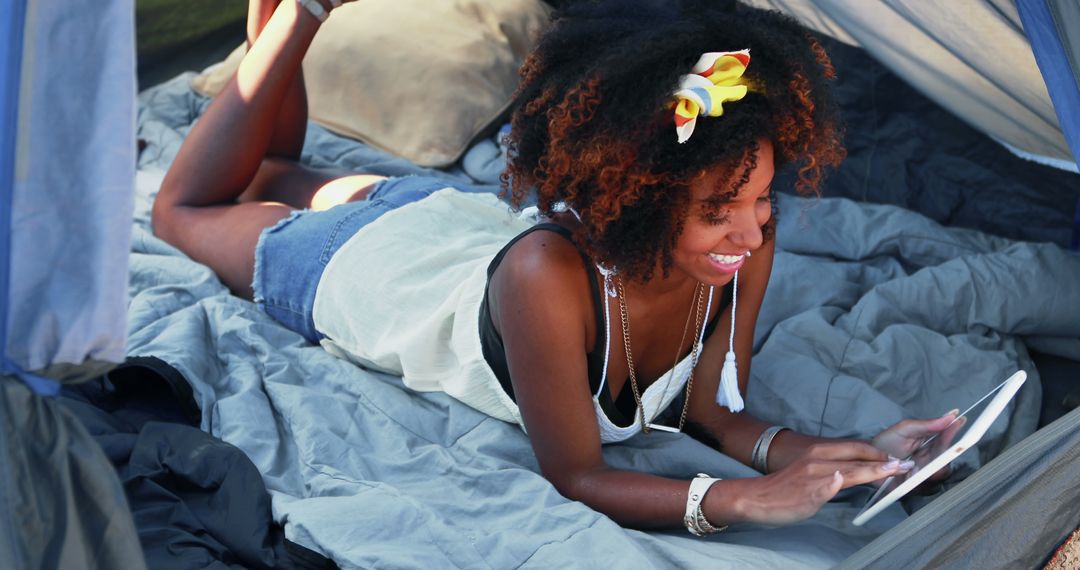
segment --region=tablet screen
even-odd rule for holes
[[[870,499],[853,522],[857,526],[864,523],[886,507],[901,498],[968,449],[975,446],[1013,398],[1026,379],[1026,373],[1018,371],[962,412],[957,418],[968,417],[967,422],[955,435],[951,444],[937,455],[933,456],[917,451],[913,456],[917,468],[906,474],[888,478]],[[929,440],[922,445],[927,449],[933,449],[933,441]]]

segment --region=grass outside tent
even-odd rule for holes
[[[247,6],[246,0],[136,0],[136,20],[139,87],[144,89],[187,70],[200,70],[207,65],[221,60],[243,40]]]

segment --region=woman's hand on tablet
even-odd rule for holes
[[[737,508],[743,520],[768,524],[789,524],[812,516],[842,489],[879,480],[891,476],[905,473],[912,466],[865,442],[838,442],[812,445],[798,458],[782,469],[764,477],[736,480],[746,487],[738,491]]]
[[[872,445],[890,455],[901,458],[911,458],[918,467],[924,465],[949,447],[958,432],[965,425],[966,417],[957,418],[958,410],[953,410],[940,417],[929,420],[903,420],[888,428],[873,438]],[[929,481],[936,481],[946,478],[951,472],[946,468],[933,475]],[[921,447],[929,438],[935,438],[929,446]]]

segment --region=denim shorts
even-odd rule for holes
[[[431,177],[408,176],[391,178],[377,182],[365,200],[342,204],[323,211],[299,210],[263,231],[256,246],[253,282],[254,300],[268,315],[313,343],[318,343],[323,336],[316,331],[313,320],[313,309],[316,291],[324,269],[336,251],[360,229],[387,212],[407,204],[421,200],[440,190],[450,186],[464,192],[490,192],[484,189]]]

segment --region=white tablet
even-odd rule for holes
[[[853,525],[860,526],[890,505],[903,497],[916,487],[959,456],[976,445],[1012,399],[1028,377],[1024,371],[1018,371],[970,408],[957,417],[963,416],[996,391],[997,393],[979,416],[970,424],[965,432],[945,450],[920,468],[916,473],[898,477],[890,477],[870,499],[853,521]]]

